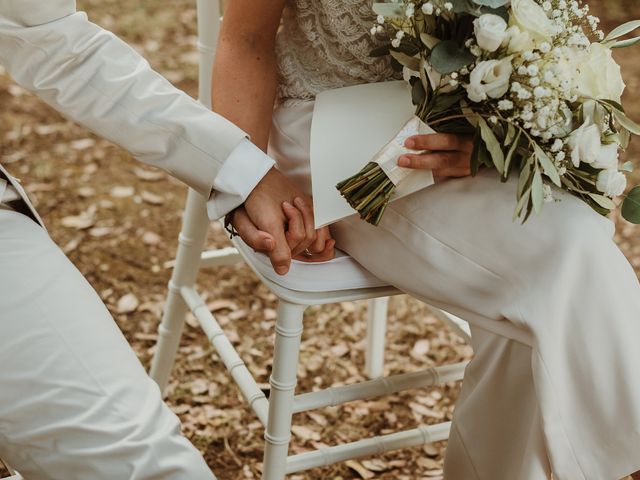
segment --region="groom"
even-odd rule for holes
[[[0,457],[30,479],[178,479],[201,480],[214,478],[198,451],[180,434],[179,422],[162,401],[158,388],[147,376],[96,293],[50,239],[19,183],[0,165],[0,429]],[[332,246],[326,230],[315,232],[310,201],[273,167],[275,163],[249,141],[245,132],[200,105],[149,68],[147,62],[119,39],[88,21],[85,14],[76,11],[74,0],[0,0],[0,62],[16,81],[62,113],[131,152],[140,161],[160,167],[208,198],[210,218],[219,218],[234,210],[234,225],[248,245],[269,255],[276,272],[286,274],[293,256],[314,254],[327,255]]]

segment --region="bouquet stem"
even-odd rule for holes
[[[385,210],[396,187],[383,170],[380,165],[374,162],[370,162],[358,173],[338,184],[337,188],[341,194],[347,201],[360,215],[362,219],[376,226],[380,223]]]

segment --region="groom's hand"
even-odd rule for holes
[[[233,218],[234,226],[241,236],[251,247],[268,255],[276,273],[283,275],[287,273],[290,267],[291,259],[306,253],[312,261],[314,254],[319,254],[324,259],[333,255],[333,245],[327,228],[315,231],[312,203],[311,199],[298,190],[295,185],[276,169],[272,169],[255,188],[245,202],[244,208],[237,211]]]

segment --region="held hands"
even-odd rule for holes
[[[315,231],[312,200],[301,192],[281,173],[275,169],[271,169],[249,196],[242,207],[233,213],[232,223],[242,239],[253,249],[268,255],[277,274],[282,275],[288,273],[292,258],[308,262],[326,261],[333,258],[335,242],[331,237],[327,226]]]
[[[412,136],[405,141],[405,147],[416,150],[424,150],[419,154],[409,154],[399,157],[398,165],[406,168],[432,170],[436,179],[447,177],[463,177],[471,175],[471,155],[473,151],[473,137],[469,136],[446,134],[428,134]]]
[[[284,275],[289,271],[292,258],[307,262],[328,261],[334,257],[335,240],[332,239],[327,227],[315,231],[313,212],[312,199],[298,190],[282,173],[272,168],[253,191],[242,206],[233,213],[232,223],[242,239],[253,249],[268,255],[277,274]],[[436,179],[448,177],[465,177],[471,174],[471,156],[473,149],[473,138],[459,135],[443,134],[429,134],[410,137],[405,143],[406,147],[415,150],[422,150],[422,153],[402,155],[398,160],[398,165],[407,168],[432,170]]]

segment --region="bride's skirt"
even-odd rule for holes
[[[474,178],[448,180],[391,204],[379,228],[352,217],[332,227],[339,247],[380,278],[419,298],[470,321],[476,355],[468,368],[456,410],[445,465],[445,480],[540,480],[550,478],[550,471],[559,480],[617,480],[640,468],[640,285],[631,266],[612,240],[615,225],[575,198],[556,191],[557,202],[546,204],[541,215],[532,217],[524,226],[513,220],[516,183],[502,184],[491,171]],[[276,110],[270,149],[284,172],[309,193],[309,142],[313,103]]]

